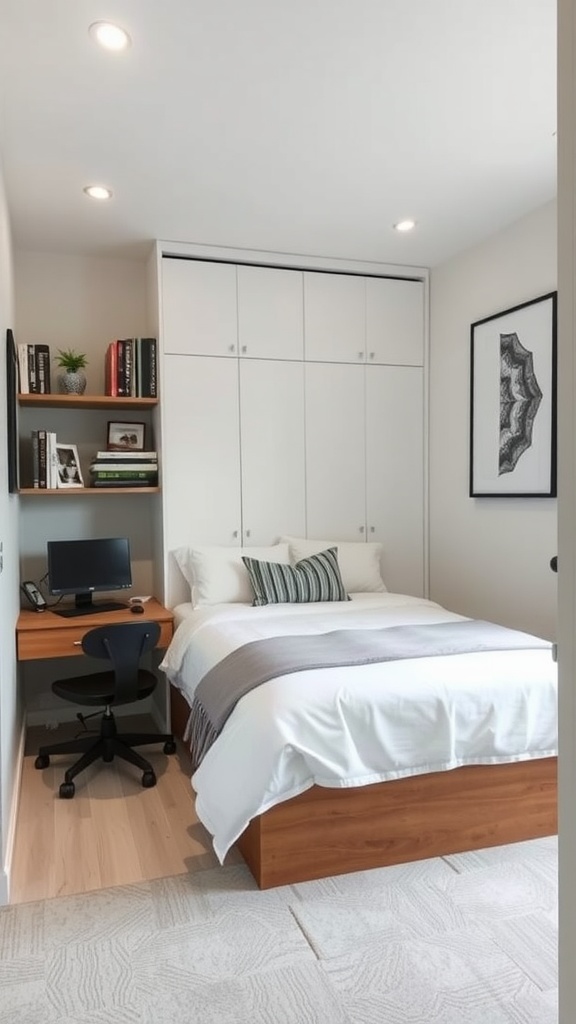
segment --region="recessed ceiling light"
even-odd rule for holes
[[[113,194],[111,190],[103,186],[95,185],[84,187],[84,192],[90,197],[97,200],[107,200],[111,198]]]
[[[121,51],[127,48],[131,42],[130,37],[125,30],[111,23],[102,21],[93,23],[89,29],[90,35],[104,48],[115,51]]]
[[[394,229],[399,232],[408,232],[414,229],[417,223],[412,219],[405,219],[398,222],[393,225]]]

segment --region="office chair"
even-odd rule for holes
[[[91,736],[80,736],[73,740],[40,747],[35,763],[37,769],[47,768],[51,754],[82,753],[81,757],[65,773],[59,792],[60,798],[72,798],[75,792],[74,777],[99,758],[109,763],[117,756],[135,765],[142,770],[142,785],[147,788],[156,785],[156,777],[150,763],[132,748],[139,745],[164,742],[163,752],[170,755],[177,750],[172,734],[118,733],[112,707],[131,703],[147,698],[157,686],[156,676],[150,671],[139,667],[141,656],[156,646],[160,632],[159,623],[152,621],[130,623],[118,623],[95,628],[86,633],[82,641],[82,648],[85,654],[111,661],[112,670],[54,681],[51,690],[63,699],[82,705],[93,706],[105,705],[98,739]]]

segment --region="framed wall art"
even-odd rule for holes
[[[108,450],[144,451],[145,429],[145,424],[138,422],[117,422],[109,421],[108,425],[107,446]]]
[[[7,445],[8,489],[12,494],[17,492],[19,487],[18,458],[18,416],[17,393],[19,389],[18,376],[18,358],[12,329],[8,329],[6,339],[6,374],[7,400],[6,404],[7,414],[7,429],[6,433]]]
[[[552,292],[471,324],[470,425],[470,482],[469,493],[471,497],[556,497],[557,292]]]

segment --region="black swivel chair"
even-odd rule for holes
[[[164,753],[171,754],[177,750],[172,734],[123,733],[118,735],[112,706],[128,704],[147,698],[157,686],[156,676],[150,671],[139,667],[141,656],[156,646],[160,633],[160,625],[152,620],[134,623],[119,623],[95,628],[86,633],[82,641],[82,648],[85,654],[98,658],[108,659],[112,665],[112,670],[55,681],[52,685],[53,692],[64,699],[81,705],[94,706],[105,705],[98,740],[91,736],[80,736],[73,740],[40,747],[35,763],[37,769],[48,767],[50,754],[81,753],[79,760],[66,771],[59,792],[60,798],[72,798],[75,792],[74,777],[100,757],[106,762],[110,762],[117,756],[135,765],[142,770],[142,785],[147,788],[156,785],[156,777],[150,763],[132,748],[141,745],[159,742],[164,742]]]

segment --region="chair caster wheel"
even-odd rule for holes
[[[156,777],[154,771],[145,771],[142,776],[142,786],[145,788],[150,788],[156,786]]]
[[[40,770],[48,767],[50,763],[50,759],[48,755],[44,754],[45,755],[38,755],[35,761],[35,768]]]
[[[171,741],[166,741],[163,748],[163,752],[168,755],[176,753],[176,744],[173,740]]]
[[[70,799],[74,797],[75,791],[75,784],[72,782],[63,782],[59,788],[59,795],[61,799]]]

